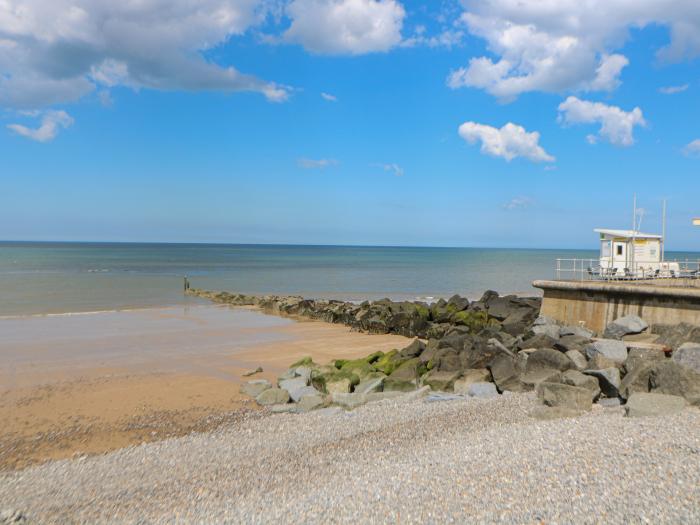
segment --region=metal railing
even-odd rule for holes
[[[700,279],[700,260],[666,260],[660,263],[637,263],[628,268],[609,268],[601,267],[599,259],[563,259],[557,258],[555,272],[556,280],[571,280],[582,281],[591,280],[608,281],[631,280],[680,279]]]

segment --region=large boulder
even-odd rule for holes
[[[584,370],[584,374],[597,378],[601,390],[606,396],[611,398],[619,396],[619,390],[621,383],[620,370],[615,367],[599,370]]]
[[[468,369],[463,372],[462,376],[454,382],[453,391],[458,394],[465,394],[469,391],[469,386],[474,383],[490,382],[491,378],[491,374],[488,369],[484,368],[479,369]]]
[[[427,371],[425,364],[421,362],[419,358],[414,358],[404,362],[385,379],[384,386],[384,391],[408,391],[415,390],[420,376]]]
[[[425,344],[421,341],[419,339],[415,339],[411,344],[399,352],[399,356],[406,358],[411,358],[418,357],[425,349]]]
[[[566,352],[572,350],[576,350],[581,352],[585,352],[585,348],[591,343],[591,339],[576,335],[566,335],[559,338],[559,340],[555,343],[554,348]]]
[[[621,381],[619,389],[620,398],[627,399],[633,394],[637,392],[648,393],[652,387],[650,381],[654,368],[654,362],[645,362],[636,366],[625,375]]]
[[[608,325],[604,332],[604,338],[619,339],[626,335],[638,334],[646,330],[649,325],[642,319],[638,316],[634,315],[628,315],[617,319]]]
[[[543,404],[550,407],[560,407],[575,410],[590,410],[592,407],[592,399],[589,389],[558,383],[551,383],[543,382],[537,388],[537,393],[538,397]]]
[[[583,326],[576,326],[569,325],[560,327],[559,333],[560,337],[574,336],[589,340],[595,335],[594,332],[588,329]]]
[[[368,379],[359,383],[355,387],[353,392],[367,394],[365,393],[377,392],[382,391],[385,377],[376,377],[378,378]]]
[[[472,397],[486,399],[495,397],[499,396],[496,387],[493,383],[487,382],[477,382],[469,385],[466,394]]]
[[[522,383],[520,379],[523,371],[516,358],[503,354],[495,357],[488,366],[495,384],[500,392],[508,391],[519,392],[530,391],[532,388]]]
[[[560,351],[548,348],[542,348],[531,353],[527,359],[526,370],[528,372],[545,369],[552,369],[562,371],[570,369],[572,365],[571,360],[564,354]]]
[[[452,391],[455,382],[461,374],[461,371],[448,371],[430,370],[422,379],[423,384],[430,386],[432,390],[443,391]]]
[[[625,407],[627,417],[639,417],[656,416],[673,415],[683,410],[686,404],[683,397],[656,393],[638,393],[631,394]]]
[[[356,408],[368,402],[367,394],[353,393],[337,393],[331,395],[331,399],[332,403],[341,406],[345,408],[352,409]]]
[[[525,339],[518,345],[520,349],[533,348],[555,348],[558,342],[558,340],[545,334],[537,334]]]
[[[624,342],[611,339],[601,339],[591,343],[585,349],[587,357],[590,359],[599,354],[617,364],[622,365],[627,358],[627,348]]]
[[[683,343],[678,349],[673,352],[672,359],[675,363],[693,370],[696,372],[700,373],[700,344],[696,343]]]
[[[289,391],[289,397],[295,402],[299,402],[302,397],[309,396],[321,395],[321,393],[311,386],[303,386]]]
[[[654,393],[660,393],[684,397],[691,404],[696,405],[700,405],[700,374],[689,368],[681,365],[671,360],[667,360],[655,364],[650,377],[650,391]]]
[[[319,393],[315,394],[305,395],[301,397],[297,405],[297,411],[302,412],[307,412],[314,409],[324,406],[324,400],[323,396]]]
[[[659,335],[657,342],[675,349],[680,347],[684,343],[689,342],[700,343],[700,325],[693,325],[686,323],[681,323],[674,325],[663,325],[655,324],[653,328],[654,333]]]
[[[485,339],[479,335],[465,340],[463,349],[459,356],[462,370],[484,368],[497,356],[504,355],[511,357],[516,355],[496,338]]]
[[[347,378],[337,378],[337,379],[325,382],[325,389],[328,394],[343,393],[348,393],[351,391],[352,385],[351,379]]]
[[[289,394],[287,390],[279,388],[271,388],[266,390],[259,394],[256,398],[257,403],[264,406],[283,404],[289,402]]]
[[[664,352],[660,349],[642,348],[631,348],[628,353],[628,356],[625,362],[624,367],[627,374],[629,374],[640,366],[651,363],[665,360],[666,357]]]
[[[300,389],[307,386],[308,382],[306,378],[302,377],[296,377],[292,379],[286,379],[278,381],[279,388],[286,390],[289,392]]]
[[[534,390],[539,384],[544,382],[555,383],[561,382],[561,373],[559,370],[546,368],[541,368],[522,374],[519,378],[524,390]]]
[[[247,395],[252,397],[256,397],[266,390],[272,388],[272,385],[269,381],[262,379],[258,380],[254,380],[246,382],[241,388],[241,392]]]
[[[576,350],[570,350],[565,352],[565,354],[572,364],[571,368],[574,368],[579,371],[586,369],[589,366],[585,357],[580,351]]]
[[[562,374],[561,381],[562,383],[577,387],[584,388],[590,392],[592,400],[596,400],[602,392],[597,378],[590,375],[584,374],[576,370],[568,370]]]

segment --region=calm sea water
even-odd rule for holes
[[[177,244],[69,243],[28,243],[2,242],[0,246],[0,316],[95,311],[181,304],[188,301],[182,294],[183,276],[187,275],[194,287],[252,293],[297,294],[306,296],[358,300],[388,297],[396,299],[436,298],[457,293],[473,297],[489,288],[504,292],[537,293],[530,283],[535,279],[554,277],[554,261],[557,257],[580,258],[597,257],[596,252],[584,250],[518,250],[508,249],[230,245]]]

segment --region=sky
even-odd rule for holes
[[[700,229],[690,224],[700,213],[700,4],[697,0],[433,0],[141,0],[133,3],[104,0],[0,0],[0,240],[130,241],[577,248],[596,247],[594,228],[631,228],[635,192],[642,230],[660,232],[662,201],[667,200],[667,250],[700,250]]]

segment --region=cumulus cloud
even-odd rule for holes
[[[481,141],[481,152],[496,157],[500,157],[508,161],[520,156],[535,162],[552,162],[556,159],[547,153],[539,144],[540,133],[536,132],[528,132],[521,126],[509,122],[499,129],[491,126],[472,122],[465,122],[458,129],[459,135],[471,145]]]
[[[74,122],[73,118],[64,111],[50,111],[41,112],[33,112],[28,115],[42,118],[39,127],[35,128],[30,128],[20,124],[9,124],[7,127],[12,131],[17,134],[39,142],[48,142],[54,139],[61,128],[69,128]]]
[[[331,166],[337,165],[338,161],[334,159],[324,159],[326,158],[318,159],[300,158],[297,162],[298,166],[307,169],[324,169]]]
[[[646,126],[640,107],[636,107],[631,111],[627,112],[616,106],[608,105],[598,102],[593,102],[581,100],[571,95],[559,105],[559,121],[566,125],[596,123],[601,125],[598,135],[587,135],[588,143],[596,143],[599,137],[604,139],[617,146],[631,146],[634,142],[633,132],[635,126]]]
[[[670,95],[679,93],[683,92],[687,90],[690,84],[686,84],[675,86],[671,86],[663,87],[659,88],[659,92],[663,94]]]
[[[0,106],[15,108],[35,108],[78,100],[98,87],[125,86],[166,90],[182,90],[253,91],[261,93],[274,102],[287,98],[287,89],[251,75],[243,74],[233,67],[220,66],[204,58],[201,53],[224,43],[265,19],[267,0],[168,0],[143,0],[136,2],[115,2],[111,0],[1,0],[0,5]]]
[[[532,198],[525,196],[519,196],[515,197],[508,202],[502,205],[502,208],[509,210],[514,210],[526,208],[532,206],[534,202]]]
[[[282,37],[287,41],[300,44],[310,52],[318,54],[343,54],[356,55],[375,52],[384,52],[401,43],[401,30],[406,13],[401,3],[396,0],[292,0],[286,10],[292,24]]]
[[[700,55],[700,3],[695,0],[636,0],[632,2],[621,0],[561,0],[553,1],[531,0],[463,0],[464,11],[460,19],[470,33],[485,40],[493,57],[473,57],[467,66],[454,70],[446,81],[451,88],[468,86],[480,88],[506,101],[511,100],[522,93],[532,91],[561,92],[573,90],[590,91],[611,91],[619,85],[621,71],[629,63],[627,57],[614,52],[624,46],[630,28],[641,28],[655,23],[669,28],[671,37],[669,45],[658,51],[658,56],[663,60],[677,60]]]
[[[337,100],[337,97],[331,94],[330,94],[323,92],[321,93],[321,97],[327,101],[334,102],[338,101]]]
[[[386,172],[392,173],[394,176],[400,177],[404,175],[404,170],[401,166],[396,163],[377,163],[372,165],[382,169]]]
[[[688,156],[700,156],[700,139],[695,139],[685,146],[683,149],[684,154]]]

